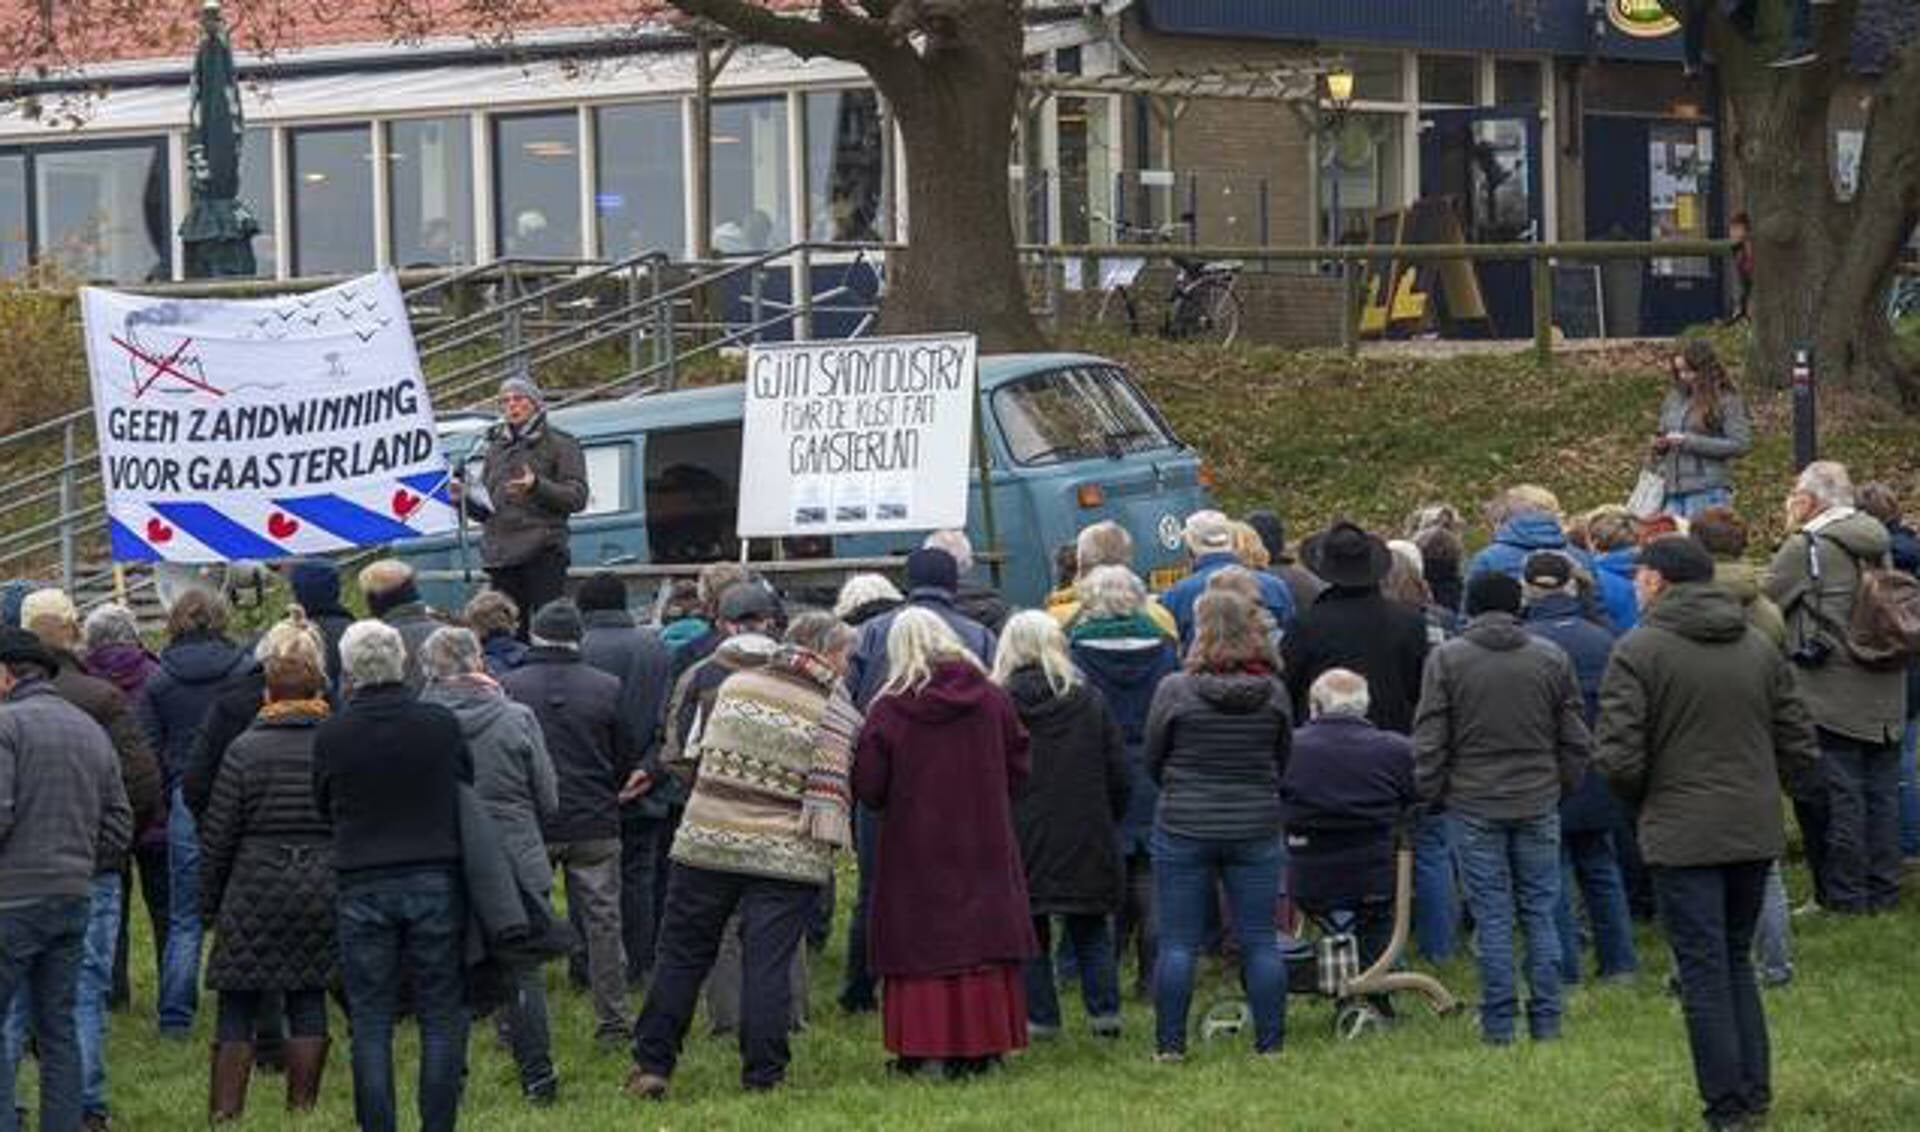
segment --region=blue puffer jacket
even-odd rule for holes
[[[1526,558],[1539,551],[1561,551],[1591,572],[1592,559],[1583,552],[1571,547],[1557,518],[1541,512],[1524,512],[1513,517],[1496,530],[1492,542],[1472,558],[1467,574],[1468,582],[1484,574],[1500,573],[1520,581]]]
[[[138,711],[152,751],[159,758],[168,798],[179,784],[187,768],[192,743],[224,681],[244,671],[253,661],[251,655],[226,638],[207,635],[188,635],[175,640],[160,653],[159,668],[143,688]]]
[[[1148,853],[1159,791],[1146,771],[1143,755],[1145,725],[1155,692],[1162,680],[1179,669],[1174,644],[1163,636],[1151,634],[1136,637],[1088,638],[1076,634],[1071,656],[1089,683],[1102,694],[1123,736],[1130,783],[1128,806],[1120,830],[1123,856]]]
[[[1536,602],[1527,609],[1525,627],[1530,634],[1558,645],[1571,659],[1582,698],[1584,721],[1592,729],[1598,713],[1599,689],[1615,644],[1615,635],[1587,618],[1579,599],[1569,595],[1555,595]],[[1610,789],[1597,771],[1589,767],[1577,788],[1562,801],[1560,811],[1563,833],[1601,832],[1615,827],[1618,812]]]
[[[1636,627],[1639,619],[1638,599],[1634,584],[1638,550],[1633,547],[1626,547],[1593,556],[1594,572],[1603,608],[1616,632],[1622,634]]]

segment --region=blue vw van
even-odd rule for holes
[[[984,430],[989,453],[1002,592],[1016,606],[1040,606],[1051,589],[1054,551],[1089,523],[1114,519],[1130,530],[1136,545],[1135,566],[1156,590],[1178,578],[1185,567],[1179,533],[1186,514],[1212,505],[1202,464],[1115,362],[1092,356],[1057,353],[985,356],[979,360]],[[570,524],[574,570],[633,564],[687,568],[741,557],[735,528],[745,387],[734,384],[567,407],[553,412],[552,421],[582,443],[590,487],[590,503]],[[755,560],[856,559],[903,555],[920,544],[924,531],[758,541],[750,549]],[[442,444],[455,465],[476,461],[491,415],[459,414],[440,420]],[[395,551],[421,571],[462,571],[462,543],[455,535],[402,543]],[[969,508],[969,533],[983,561],[997,548],[987,534],[977,468]],[[441,576],[422,587],[426,600],[443,609],[461,605],[460,585]],[[477,582],[481,582],[477,529],[469,529],[464,549]]]

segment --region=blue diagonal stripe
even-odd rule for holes
[[[295,516],[333,535],[356,545],[367,545],[414,537],[419,534],[411,528],[387,516],[332,494],[275,500],[275,504]]]
[[[448,472],[443,471],[416,474],[399,478],[400,482],[416,492],[426,494],[446,505],[453,506],[453,502],[447,491]]]
[[[171,521],[195,539],[227,560],[246,559],[270,560],[284,557],[288,554],[284,548],[241,525],[207,504],[187,502],[151,503],[153,509]]]
[[[110,549],[113,560],[123,562],[159,560],[161,556],[147,542],[117,519],[110,517]]]

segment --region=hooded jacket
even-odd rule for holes
[[[1633,578],[1637,569],[1638,548],[1629,546],[1593,555],[1593,570],[1601,602],[1615,633],[1623,633],[1635,627],[1639,618],[1638,599]]]
[[[856,705],[864,711],[872,702],[887,679],[887,637],[898,614],[897,608],[862,625],[848,666],[846,681]],[[915,587],[908,593],[905,606],[925,609],[939,616],[983,666],[990,669],[994,659],[996,637],[991,631],[961,611],[953,592],[936,587]]]
[[[1784,849],[1780,783],[1797,780],[1813,766],[1819,750],[1789,662],[1753,627],[1736,598],[1717,586],[1696,584],[1671,587],[1646,613],[1642,626],[1619,642],[1604,680],[1595,756],[1597,765],[1621,797],[1638,807],[1640,848],[1649,865],[1688,867],[1775,859]]]
[[[1590,739],[1572,664],[1560,646],[1531,636],[1511,614],[1490,612],[1474,619],[1464,633],[1434,651],[1427,666],[1414,731],[1417,785],[1422,798],[1480,820],[1518,820],[1543,817],[1577,786],[1589,760]]]
[[[1187,838],[1227,841],[1274,837],[1280,832],[1279,785],[1292,743],[1288,690],[1276,677],[1261,673],[1178,673],[1162,681],[1155,695],[1144,736],[1144,760],[1149,774],[1160,788],[1157,828]]]
[[[191,635],[176,639],[165,648],[159,657],[159,669],[144,686],[138,713],[152,751],[159,760],[166,794],[170,798],[186,771],[195,737],[225,680],[242,672],[253,663],[252,656],[224,637]]]
[[[1906,682],[1902,669],[1880,672],[1860,667],[1839,637],[1851,620],[1862,569],[1885,564],[1892,543],[1885,527],[1871,516],[1850,508],[1831,508],[1786,539],[1774,558],[1766,593],[1779,607],[1786,622],[1787,646],[1790,655],[1816,640],[1824,643],[1828,658],[1817,666],[1794,666],[1808,710],[1818,728],[1862,742],[1879,745],[1898,742],[1904,733]],[[1818,555],[1819,581],[1815,583],[1812,555]]]
[[[1107,915],[1119,909],[1125,875],[1116,831],[1127,810],[1130,784],[1123,736],[1099,693],[1082,681],[1057,694],[1040,668],[1031,666],[1014,671],[1006,686],[1029,736],[1031,775],[1015,806],[1015,821],[1033,915]]]
[[[1786,636],[1785,622],[1778,606],[1763,592],[1759,569],[1750,563],[1735,561],[1716,561],[1714,583],[1727,591],[1741,604],[1751,625],[1758,630],[1778,649],[1784,647]]]
[[[1526,511],[1513,516],[1497,529],[1490,544],[1472,558],[1466,574],[1467,583],[1484,574],[1497,573],[1521,580],[1527,557],[1541,551],[1558,551],[1564,553],[1584,569],[1592,571],[1592,562],[1587,554],[1569,545],[1560,521],[1556,516],[1539,511]]]
[[[287,578],[295,600],[322,634],[325,645],[326,672],[331,685],[337,690],[340,673],[339,640],[356,618],[340,602],[341,581],[338,567],[327,559],[304,559],[294,563],[287,569]]]
[[[531,708],[540,725],[558,780],[558,809],[542,826],[549,844],[615,839],[619,837],[620,820],[617,796],[637,761],[639,741],[632,723],[621,711],[620,680],[587,664],[577,649],[555,646],[536,646],[530,650],[524,663],[500,681],[509,697]]]
[[[1543,597],[1526,608],[1525,627],[1530,634],[1558,645],[1571,661],[1582,699],[1582,719],[1591,730],[1598,711],[1599,690],[1615,643],[1615,635],[1587,618],[1580,599],[1567,592]],[[1563,833],[1595,833],[1610,830],[1618,823],[1618,811],[1608,786],[1595,769],[1589,766],[1574,791],[1561,802],[1560,813]]]
[[[439,681],[429,685],[421,700],[447,708],[458,721],[473,763],[473,787],[494,822],[521,889],[543,897],[551,892],[553,877],[541,825],[559,812],[558,780],[539,722],[530,708],[507,697],[502,691],[462,683]]]
[[[1009,697],[972,664],[950,660],[936,665],[930,682],[916,693],[879,696],[870,707],[857,745],[852,779],[856,799],[878,814],[869,937],[872,970],[881,977],[935,976],[1023,962],[1037,951],[1024,873],[1013,824],[1012,800],[1029,775],[1028,738]]]
[[[1718,431],[1710,433],[1693,430],[1688,423],[1689,396],[1677,386],[1669,389],[1659,412],[1658,433],[1662,435],[1681,434],[1684,438],[1660,458],[1656,466],[1665,479],[1669,496],[1731,487],[1731,461],[1749,451],[1754,443],[1750,417],[1743,399],[1735,392],[1724,395],[1721,406],[1722,420]]]
[[[1124,856],[1148,854],[1159,794],[1157,785],[1148,773],[1144,759],[1144,742],[1147,720],[1159,684],[1179,669],[1178,657],[1171,635],[1159,634],[1157,622],[1147,622],[1117,636],[1107,635],[1107,628],[1122,623],[1104,619],[1080,621],[1071,634],[1071,656],[1092,687],[1100,692],[1123,737],[1129,775],[1128,805],[1120,827],[1121,849]]]
[[[586,507],[589,494],[584,456],[578,441],[568,433],[552,427],[543,411],[518,430],[503,420],[489,429],[482,476],[489,502],[487,509],[469,508],[483,519],[481,548],[484,564],[491,568],[521,565],[546,552],[567,550],[568,518]],[[520,475],[529,468],[537,479],[524,493],[509,490],[507,481]]]

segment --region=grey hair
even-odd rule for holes
[[[480,641],[472,630],[457,626],[447,626],[435,630],[422,643],[420,651],[420,666],[428,680],[441,680],[484,671],[484,655]]]
[[[379,620],[360,620],[345,629],[340,641],[341,664],[344,675],[355,688],[398,682],[404,679],[406,656],[405,642],[396,629]]]
[[[116,644],[141,644],[142,640],[135,615],[127,606],[117,603],[106,603],[94,609],[86,618],[84,624],[84,643],[88,651]]]
[[[1130,567],[1133,555],[1133,541],[1129,532],[1117,522],[1105,520],[1082,529],[1077,536],[1075,545],[1078,568],[1083,577],[1095,569],[1105,566]]]
[[[905,599],[896,585],[884,575],[873,573],[860,573],[848,577],[840,589],[833,610],[834,614],[843,619],[851,615],[865,605],[881,601],[901,602]]]
[[[1082,614],[1089,618],[1117,618],[1129,616],[1139,611],[1147,603],[1147,590],[1139,576],[1126,566],[1103,564],[1085,574],[1076,587]]]
[[[1364,718],[1370,708],[1370,688],[1365,678],[1348,669],[1334,668],[1320,675],[1312,684],[1309,691],[1310,712],[1314,718]]]
[[[829,657],[847,647],[855,633],[834,614],[818,611],[810,611],[794,617],[787,627],[784,640],[788,644],[823,657]]]
[[[1813,498],[1826,508],[1855,506],[1855,494],[1849,471],[1845,465],[1836,461],[1822,461],[1811,462],[1802,471],[1796,481],[1796,490]]]
[[[937,530],[929,535],[923,544],[924,548],[943,550],[953,557],[957,565],[957,574],[963,577],[972,570],[974,563],[974,550],[968,537],[963,531],[956,529]]]

